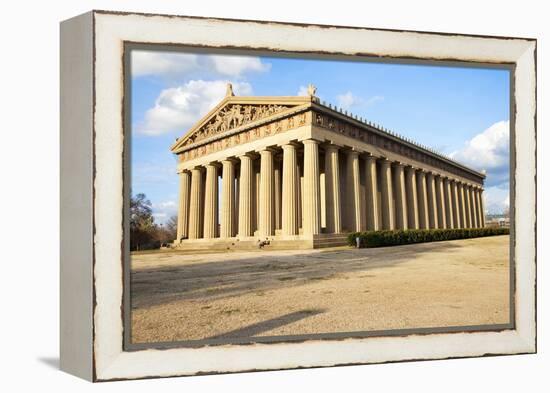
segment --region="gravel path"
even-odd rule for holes
[[[458,326],[507,323],[509,318],[509,236],[492,237],[374,249],[339,249],[304,251],[266,251],[194,254],[172,251],[132,255],[131,293],[132,303],[132,338],[134,343],[236,337],[287,335],[430,327]]]

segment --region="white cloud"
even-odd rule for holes
[[[509,184],[508,183],[498,186],[488,187],[483,191],[484,204],[485,212],[489,214],[500,214],[509,208]]]
[[[384,97],[380,96],[375,96],[365,99],[352,93],[351,91],[347,91],[347,92],[336,96],[338,106],[348,111],[352,107],[367,107],[384,100]]]
[[[164,223],[174,216],[177,216],[177,205],[175,200],[168,200],[157,203],[153,202],[152,207],[153,212],[152,214],[155,219],[155,223]]]
[[[450,154],[450,157],[466,165],[474,168],[480,171],[485,170],[487,173],[487,186],[495,186],[509,182],[509,121],[501,121],[492,125],[488,128],[465,143],[463,148]]]
[[[161,75],[174,76],[188,74],[199,71],[212,73],[216,75],[239,78],[248,73],[266,72],[270,70],[271,64],[267,63],[263,63],[259,57],[247,56],[221,55],[201,55],[184,53],[147,51],[132,51],[131,65],[132,67],[132,76],[137,77],[149,75],[154,76],[163,76]]]
[[[301,85],[298,90],[297,95],[298,96],[308,96],[308,87],[306,86]]]
[[[220,74],[233,77],[241,77],[244,73],[253,72],[265,72],[270,70],[272,64],[266,63],[262,63],[261,59],[257,57],[243,56],[217,55],[213,55],[208,57],[211,60],[215,70]]]
[[[196,80],[191,80],[182,86],[166,89],[161,92],[157,98],[154,107],[147,110],[145,114],[144,122],[136,127],[137,132],[143,134],[152,136],[159,135],[176,130],[182,132],[189,128],[223,99],[225,95],[227,81],[221,80],[212,81]],[[250,84],[243,82],[233,82],[233,89],[236,95],[252,95],[252,90]]]
[[[193,54],[176,54],[167,52],[145,51],[132,51],[131,60],[131,66],[132,76],[157,75],[184,73],[196,70],[199,66],[199,60],[197,55]]]
[[[463,148],[450,154],[450,157],[468,166],[480,171],[486,171],[486,175],[484,197],[484,204],[486,212],[490,214],[499,214],[509,207],[509,121],[501,121],[494,124],[465,143]]]

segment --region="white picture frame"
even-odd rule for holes
[[[536,351],[536,39],[493,37],[333,26],[307,25],[178,16],[92,11],[61,23],[61,343],[61,369],[91,381],[98,381],[312,367],[529,353]],[[512,94],[515,111],[511,114],[512,144],[511,204],[515,212],[513,229],[514,293],[514,328],[495,331],[450,332],[325,340],[309,340],[299,343],[279,343],[183,348],[124,350],[124,293],[125,289],[124,260],[124,91],[124,43],[190,47],[226,48],[326,55],[375,57],[395,61],[434,61],[506,64],[513,67]]]

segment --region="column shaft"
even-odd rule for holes
[[[340,188],[339,151],[337,146],[330,145],[325,148],[325,174],[326,206],[326,229],[328,233],[342,233],[342,227]]]
[[[377,175],[376,158],[373,156],[368,156],[365,160],[365,171],[366,179],[365,183],[366,187],[366,198],[365,203],[367,215],[367,230],[379,230],[378,215],[378,190]]]
[[[239,193],[239,209],[238,232],[239,236],[244,237],[252,236],[253,232],[252,220],[253,218],[253,171],[252,158],[247,155],[239,156],[240,162]]]
[[[281,196],[282,198],[281,191],[282,190],[281,183],[281,170],[280,161],[275,160],[274,163],[274,226],[275,230],[281,229],[281,222],[282,217],[281,215],[282,203]]]
[[[221,214],[220,237],[227,238],[235,236],[235,182],[234,161],[230,160],[224,160],[222,163],[222,203]]]
[[[426,174],[421,170],[416,172],[418,208],[418,227],[421,229],[427,229],[430,227],[429,220],[429,215],[428,200],[426,178]]]
[[[483,199],[483,189],[480,188],[477,193],[478,197],[479,205],[479,215],[480,227],[485,227],[485,215]]]
[[[190,187],[191,183],[190,174],[188,171],[182,171],[180,174],[180,183],[179,196],[178,213],[177,230],[176,241],[180,242],[179,241],[183,239],[188,238],[189,214],[190,192]]]
[[[428,210],[429,228],[432,229],[439,227],[437,206],[437,190],[434,176],[432,173],[428,173],[426,177],[427,195],[428,206]]]
[[[443,180],[444,184],[445,204],[446,224],[446,228],[454,228],[453,204],[453,202],[451,187],[451,182],[446,178]]]
[[[461,224],[460,228],[467,228],[468,224],[466,218],[466,203],[465,192],[463,183],[459,182],[457,182],[457,187],[459,203],[459,212]]]
[[[472,225],[475,229],[479,227],[478,216],[478,212],[477,203],[475,195],[475,191],[476,192],[475,188],[471,186],[469,192],[470,196],[470,200],[472,212]]]
[[[382,229],[388,230],[392,230],[395,228],[394,219],[393,189],[392,180],[392,170],[390,161],[386,159],[380,162],[381,176],[381,198],[382,220]]]
[[[417,189],[416,176],[415,169],[411,167],[407,167],[405,173],[405,191],[407,203],[407,220],[409,229],[419,229],[419,217],[418,196]]]
[[[466,185],[463,186],[464,191],[465,207],[466,223],[465,227],[467,228],[471,228],[473,227],[471,211],[470,186]]]
[[[205,195],[204,230],[204,238],[214,238],[217,236],[218,224],[218,213],[217,209],[218,203],[218,167],[214,164],[207,164],[206,168]]]
[[[437,217],[438,223],[438,228],[445,229],[443,228],[448,228],[448,223],[447,218],[448,216],[446,206],[446,185],[444,181],[438,174],[435,178],[436,190]]]
[[[203,201],[202,190],[203,186],[202,184],[203,180],[202,171],[198,168],[191,169],[191,189],[190,196],[189,219],[189,234],[188,232],[189,239],[196,239],[202,237],[202,219]]]
[[[260,173],[259,218],[259,232],[260,236],[272,236],[274,233],[274,179],[273,156],[273,152],[268,149],[260,151],[261,159]]]
[[[350,211],[350,229],[353,231],[359,231],[363,230],[362,200],[361,196],[360,175],[359,156],[357,151],[349,151],[347,157],[348,183],[347,192],[349,193]]]
[[[450,184],[451,184],[452,201],[453,219],[453,228],[460,228],[461,226],[459,203],[458,189],[457,182],[453,180]]]
[[[394,185],[395,207],[396,222],[395,223],[396,229],[408,229],[407,204],[406,198],[405,183],[404,166],[398,163],[394,167]]]
[[[298,168],[296,146],[292,144],[283,145],[283,169],[282,192],[282,231],[283,235],[297,235],[299,230],[298,215]]]
[[[320,199],[320,187],[319,164],[319,152],[318,141],[312,139],[303,141],[304,147],[304,203],[303,207],[304,223],[303,233],[307,235],[312,235],[319,234],[321,230]]]

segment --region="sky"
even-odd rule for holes
[[[131,194],[144,193],[152,203],[155,222],[162,223],[177,213],[178,177],[176,173],[176,159],[169,149],[175,140],[180,137],[225,96],[226,82],[232,82],[236,95],[306,95],[306,86],[311,83],[317,87],[317,95],[321,100],[341,108],[434,149],[465,165],[487,173],[484,192],[486,212],[494,214],[503,212],[509,205],[509,141],[510,91],[508,70],[483,68],[449,67],[325,59],[207,54],[188,52],[166,52],[133,50],[131,54]]]

